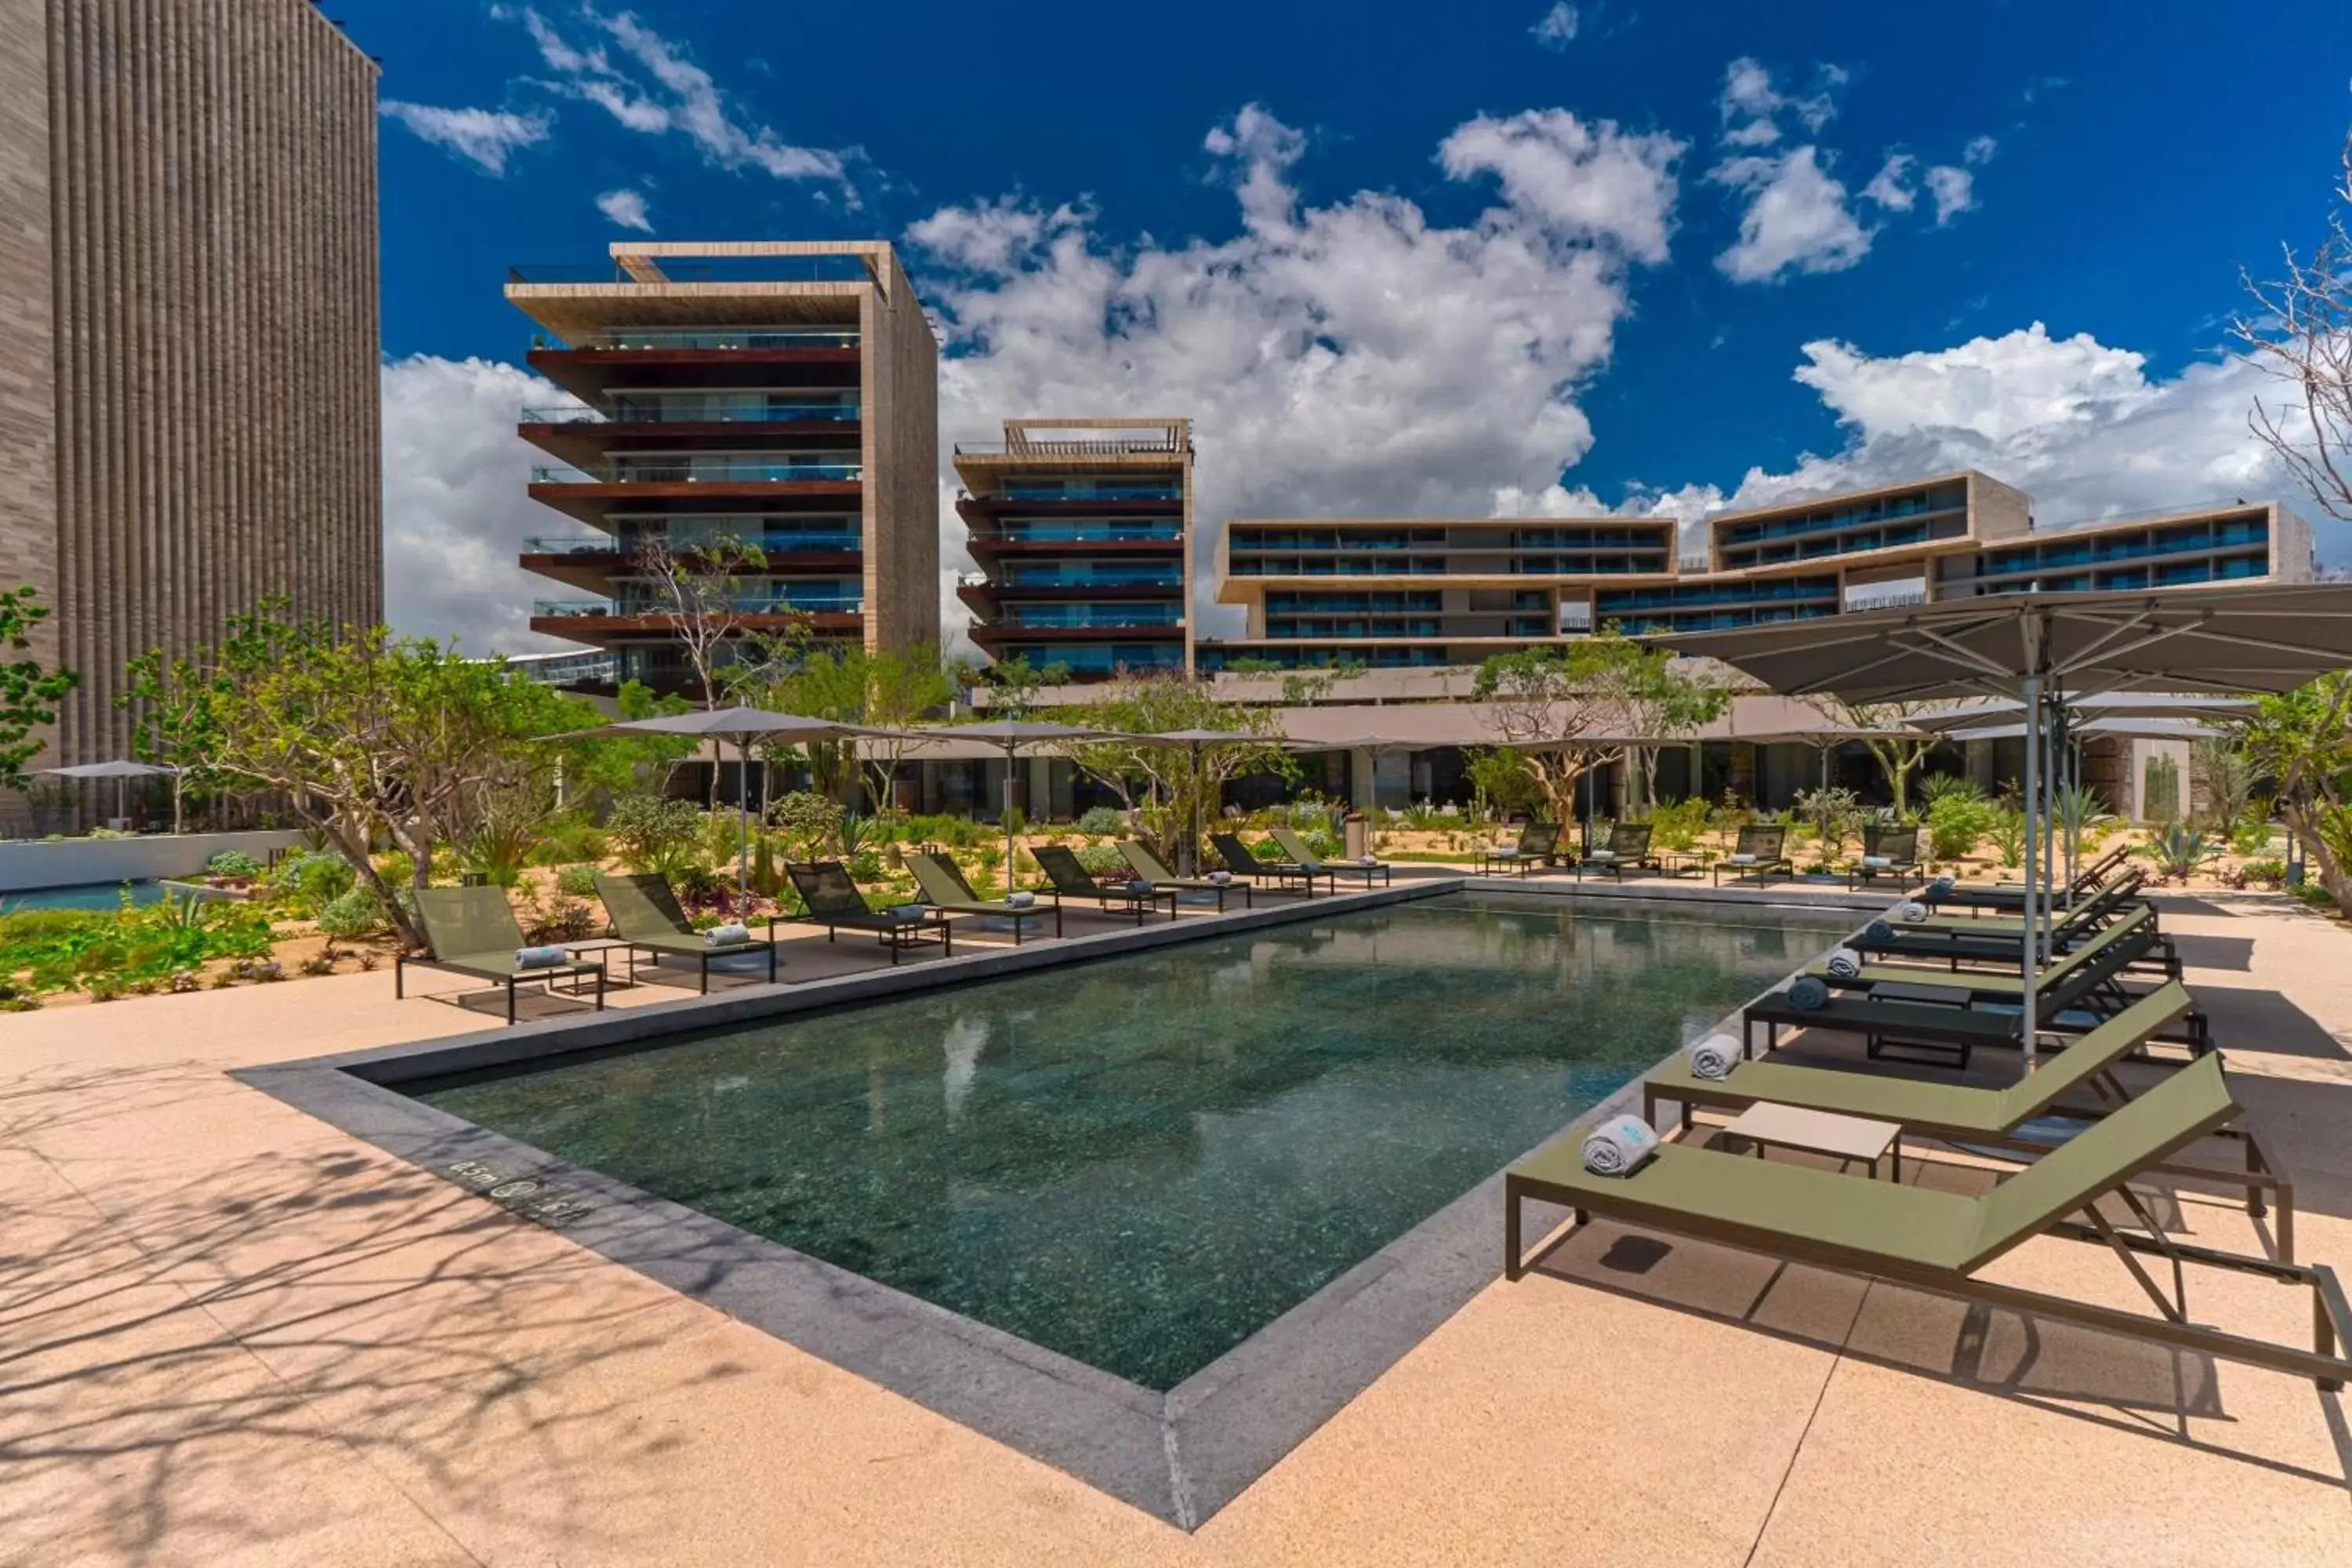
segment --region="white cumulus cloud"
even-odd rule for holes
[[[1916,204],[1916,192],[1908,184],[1909,171],[1916,161],[1911,154],[1895,153],[1888,156],[1878,172],[1865,186],[1862,195],[1891,212],[1909,212]]]
[[[1737,282],[1770,282],[1790,274],[1841,271],[1860,263],[1870,248],[1874,233],[1858,223],[1849,206],[1846,187],[1822,166],[1816,147],[1802,145],[1780,155],[1748,155],[1728,159],[1708,171],[1707,179],[1747,195],[1738,241],[1716,258],[1719,269]]]
[[[389,100],[379,104],[380,114],[399,122],[425,141],[442,147],[493,175],[503,175],[509,154],[520,149],[546,142],[552,130],[552,118],[543,113],[522,114],[476,108],[454,108]]]
[[[642,193],[630,189],[617,189],[601,194],[595,199],[596,207],[612,222],[621,226],[646,233],[653,233],[646,199]]]
[[[1973,193],[1974,177],[1968,169],[1951,165],[1934,165],[1927,170],[1924,177],[1926,186],[1934,202],[1936,225],[1941,227],[1960,213],[1970,210],[1977,205]]]
[[[531,651],[573,646],[530,633],[527,624],[534,598],[578,596],[561,585],[526,573],[516,563],[527,536],[579,533],[582,528],[527,497],[530,470],[551,460],[521,440],[515,430],[523,407],[570,405],[574,401],[527,370],[494,361],[416,355],[385,363],[381,373],[383,439],[384,560],[388,620],[399,630],[444,637],[461,637],[465,648],[477,653]]]
[[[1567,0],[1558,0],[1529,30],[1540,47],[1556,52],[1564,51],[1579,34],[1580,14],[1577,6]]]
[[[1494,189],[1496,203],[1461,227],[1435,226],[1412,201],[1370,190],[1323,205],[1302,205],[1290,175],[1306,139],[1255,106],[1205,139],[1240,207],[1243,232],[1228,239],[1114,247],[1097,237],[1093,212],[1009,199],[944,208],[908,230],[917,266],[932,279],[950,351],[941,366],[942,444],[992,438],[1006,416],[1189,416],[1196,422],[1203,563],[1223,518],[1237,514],[1482,511],[1498,483],[1539,489],[1591,447],[1591,430],[1575,393],[1608,359],[1634,267],[1665,258],[1683,142],[1553,110],[1466,121],[1441,144],[1437,160],[1450,179]]]
[[[583,0],[576,15],[597,36],[594,44],[578,47],[541,12],[531,7],[495,6],[491,15],[522,23],[556,79],[541,85],[604,109],[625,128],[650,135],[683,134],[712,165],[732,170],[756,169],[780,180],[824,182],[837,188],[853,206],[856,194],[846,171],[856,152],[797,145],[764,123],[744,117],[733,98],[684,48],[626,11],[604,12]]]

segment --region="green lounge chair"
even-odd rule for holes
[[[698,972],[699,992],[708,995],[711,961],[764,952],[767,961],[767,984],[776,984],[778,961],[774,941],[753,939],[724,946],[714,946],[691,926],[664,877],[649,874],[614,876],[599,872],[594,875],[594,887],[626,952],[626,983],[635,984],[639,953],[650,954],[657,965],[665,958],[692,961]]]
[[[1270,882],[1281,890],[1287,890],[1293,883],[1298,884],[1307,897],[1314,897],[1317,877],[1324,876],[1336,894],[1336,878],[1326,872],[1311,871],[1293,861],[1262,859],[1234,833],[1218,833],[1209,836],[1227,868],[1236,877]]]
[[[1654,825],[1620,823],[1613,826],[1607,846],[1588,851],[1576,861],[1573,868],[1579,881],[1586,870],[1607,873],[1621,883],[1627,868],[1658,870],[1662,865],[1650,852]]]
[[[1120,853],[1137,875],[1155,887],[1214,894],[1219,914],[1224,913],[1227,894],[1237,891],[1244,897],[1245,909],[1255,906],[1252,884],[1245,879],[1228,876],[1223,882],[1206,878],[1183,878],[1176,876],[1139,841],[1128,840],[1118,845]]]
[[[778,921],[798,918],[826,927],[828,942],[834,942],[843,928],[875,934],[896,966],[903,952],[922,942],[937,940],[947,957],[952,954],[951,923],[939,911],[924,909],[919,919],[905,919],[873,910],[840,862],[788,863],[787,873],[808,910],[803,917],[771,916],[768,930],[772,941]]]
[[[2325,1390],[2340,1389],[2352,1367],[2338,1347],[2352,1332],[2352,1314],[2330,1269],[2187,1246],[2168,1237],[2127,1183],[2242,1115],[2230,1096],[2218,1056],[2202,1058],[1979,1196],[1865,1179],[1795,1163],[1763,1161],[1681,1143],[1664,1143],[1629,1174],[1610,1178],[1584,1170],[1579,1132],[1556,1141],[1506,1172],[1505,1277],[1518,1280],[1531,1263],[1522,1244],[1525,1204],[1531,1199],[1570,1209],[1573,1224],[1543,1244],[1538,1258],[1597,1216],[1625,1225],[1912,1287],[1959,1300],[2314,1379]],[[2045,1235],[2105,1242],[2158,1306],[2158,1318],[1976,1279],[1977,1272],[2030,1239]],[[2315,1301],[2315,1346],[2307,1351],[2190,1322],[2182,1265],[2192,1262],[2311,1286]],[[2173,1265],[2173,1291],[2161,1289],[2139,1258],[2154,1254]],[[2116,1200],[2147,1232],[2128,1231],[2101,1210],[2105,1199]]]
[[[1931,913],[1920,921],[1889,921],[1902,934],[1941,933],[1970,940],[1981,940],[2021,932],[2025,929],[2022,913],[1981,912],[1957,914]],[[2053,913],[2053,930],[2064,930],[2110,918],[2115,912],[2137,900],[2144,884],[2144,875],[2134,869],[2099,887],[2096,891]]]
[[[1753,877],[1759,881],[1772,873],[1793,875],[1793,865],[1784,853],[1787,828],[1780,825],[1749,825],[1739,827],[1735,850],[1713,868],[1714,885],[1720,886],[1724,871],[1733,871],[1736,880]]]
[[[1933,927],[1887,921],[1885,935],[1873,934],[1871,924],[1864,926],[1849,942],[1861,951],[1916,961],[1939,961],[1955,969],[1963,962],[2021,969],[2024,952],[2024,929],[2020,921],[1990,919],[1973,930],[1969,921]],[[2124,883],[2060,915],[2050,923],[2053,956],[2084,942],[2105,925],[2137,908],[2152,908],[2136,898],[2137,880],[2127,878]],[[2168,966],[2178,964],[2168,941],[2158,944]]]
[[[1530,821],[1523,827],[1517,844],[1510,846],[1483,846],[1474,854],[1473,873],[1490,876],[1499,868],[1507,867],[1524,878],[1530,868],[1539,864],[1550,868],[1558,866],[1561,858],[1559,845],[1561,830],[1558,823]]]
[[[1061,907],[1057,894],[1050,904],[1016,905],[1007,901],[979,899],[950,859],[918,853],[906,855],[905,861],[915,879],[922,903],[945,914],[959,914],[1010,920],[1013,927],[1014,946],[1022,942],[1028,922],[1052,914],[1056,937],[1063,935]]]
[[[2023,883],[2003,882],[1982,887],[1955,886],[1934,898],[1936,907],[1975,908],[2013,914],[2021,910],[2024,896]],[[2129,845],[2119,845],[2080,868],[2068,884],[2065,896],[2069,903],[2093,893],[2123,869],[2129,852]]]
[[[514,963],[514,954],[527,945],[503,889],[494,887],[419,889],[415,895],[417,914],[431,949],[429,956],[395,955],[395,1000],[404,999],[404,969],[411,966],[438,970],[489,980],[504,987],[506,1022],[510,1025],[516,1020],[516,987],[524,982],[547,981],[552,995],[554,979],[593,977],[596,1011],[604,1008],[605,973],[601,963],[577,962],[523,969]]]
[[[1911,882],[1924,879],[1917,851],[1920,828],[1883,823],[1866,823],[1864,827],[1864,848],[1862,857],[1848,871],[1849,891],[1857,890],[1865,883],[1874,884],[1880,878],[1892,878],[1899,889],[1907,889]]]
[[[1643,1117],[1663,1130],[1657,1109],[1662,1100],[1676,1103],[1686,1129],[1696,1110],[1739,1110],[1764,1102],[1898,1124],[1913,1133],[1948,1142],[2037,1153],[2052,1146],[2041,1118],[2090,1122],[2108,1114],[2108,1108],[2058,1110],[2058,1102],[2068,1093],[2085,1087],[2118,1103],[2129,1100],[2113,1068],[2192,1010],[2190,993],[2177,981],[2166,983],[2074,1040],[2026,1078],[2001,1089],[1930,1082],[1844,1070],[1763,1061],[1743,1061],[1725,1079],[1705,1079],[1691,1070],[1687,1058],[1678,1057],[1653,1071],[1643,1081]],[[2276,1193],[2280,1256],[2293,1260],[2293,1190],[2245,1128],[2231,1128],[2215,1134],[2245,1142],[2244,1173],[2198,1167],[2167,1167],[2168,1173],[2198,1175],[2247,1186],[2249,1215],[2262,1216],[2263,1191]]]
[[[1766,993],[1742,1009],[1743,1055],[1753,1056],[1753,1029],[1759,1022],[1767,1026],[1767,1052],[1778,1049],[1778,1032],[1781,1026],[1863,1035],[1868,1058],[1918,1060],[1966,1069],[1975,1047],[2040,1046],[2021,1039],[2021,1016],[2015,1008],[1973,1007],[1962,993],[1853,996],[1833,994],[1819,1007],[1798,1006],[1791,985]],[[2077,1012],[2093,1003],[2100,987],[2132,958],[2128,940],[2078,966],[2041,994],[2036,1033],[2078,1032],[2097,1026],[2101,1015]]]
[[[2022,974],[2000,973],[1980,969],[1961,970],[1954,963],[1938,968],[1927,963],[1870,963],[1862,965],[1856,974],[1846,978],[1832,974],[1825,961],[1811,965],[1807,971],[1833,987],[1867,989],[1879,984],[1927,984],[1965,989],[1978,996],[2016,998],[2022,994]],[[2155,911],[2151,906],[2140,905],[2075,945],[2053,956],[2039,972],[2039,983],[2045,987],[2062,979],[2069,972],[2118,943],[2145,933],[2151,941],[2155,935]]]
[[[1139,926],[1160,900],[1165,898],[1171,921],[1175,920],[1177,891],[1172,888],[1163,889],[1142,879],[1141,884],[1101,883],[1084,868],[1074,852],[1065,845],[1031,845],[1030,852],[1048,877],[1058,898],[1092,898],[1107,911],[1114,905],[1131,912]]]
[[[1376,877],[1383,886],[1392,882],[1392,869],[1385,864],[1345,860],[1323,861],[1288,827],[1277,826],[1270,829],[1269,836],[1294,863],[1311,875],[1330,876],[1334,893],[1338,875],[1360,876],[1369,889]]]

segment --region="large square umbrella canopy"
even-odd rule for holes
[[[2027,678],[2071,694],[2113,691],[2284,692],[2352,662],[2352,584],[2263,584],[2194,587],[2132,594],[2094,592],[1989,595],[1650,639],[1677,653],[1721,659],[1786,696],[1829,694],[1857,703],[2019,696]]]

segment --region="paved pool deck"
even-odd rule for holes
[[[2352,1437],[2340,1400],[2299,1381],[1720,1250],[1595,1227],[1517,1285],[1494,1281],[1200,1530],[1188,1533],[342,1134],[226,1076],[232,1069],[477,1031],[485,1016],[431,998],[395,1004],[382,972],[0,1017],[0,1561],[14,1564],[1585,1563],[2352,1564]],[[2352,932],[2273,895],[2200,894],[2162,900],[2249,1115],[2298,1183],[2300,1251],[2352,1270]],[[2308,1332],[2306,1298],[2266,1280],[2199,1273],[2189,1299],[2199,1317],[2291,1341]],[[2046,1240],[2003,1259],[1997,1278],[2138,1306],[2103,1250]],[[2167,1216],[2204,1244],[2259,1251],[2260,1228],[2224,1196],[2180,1193]],[[787,950],[788,974],[874,960],[814,936]],[[422,991],[460,992],[458,977],[419,975]],[[615,1006],[674,998],[646,986]]]

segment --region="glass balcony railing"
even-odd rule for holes
[[[1003,625],[1021,627],[1104,628],[1169,626],[1181,624],[1181,609],[1179,605],[1144,603],[1132,605],[1108,604],[1044,605],[1023,604],[1005,606]]]
[[[814,552],[857,552],[862,549],[862,536],[856,531],[746,532],[723,536],[729,540],[758,549],[766,555]],[[625,540],[604,535],[556,538],[535,536],[524,540],[525,554],[622,557],[637,553],[650,540],[641,533]],[[673,537],[671,542],[678,551],[690,551],[715,542],[720,535]]]
[[[1443,609],[1441,594],[1419,591],[1409,593],[1331,594],[1270,592],[1264,597],[1267,614],[1393,614],[1434,613]]]
[[[728,609],[745,615],[787,614],[796,612],[817,614],[862,613],[863,595],[840,593],[780,593],[741,595],[729,602]],[[654,600],[625,597],[610,600],[541,600],[533,602],[532,616],[549,618],[586,617],[664,617],[672,613],[669,605]]]
[[[977,541],[1001,540],[1009,542],[1104,543],[1108,542],[1179,542],[1181,538],[1181,521],[1118,522],[1043,522],[1025,520],[1006,520],[992,529],[973,531],[972,537]]]
[[[856,422],[861,416],[857,401],[824,398],[664,399],[614,397],[609,414],[583,406],[524,408],[520,418],[524,424],[578,425],[661,423],[753,423]]]
[[[2165,555],[2267,544],[2267,526],[2258,522],[2189,531],[2150,537],[2143,535],[2048,543],[2027,548],[1986,552],[1979,559],[1979,574],[1991,575],[2125,562]]]
[[[1053,588],[1074,587],[1182,587],[1181,568],[1177,566],[1139,565],[1132,566],[1058,563],[1051,564],[1016,564],[1007,567],[999,580],[1006,587]]]
[[[1312,619],[1270,619],[1266,621],[1266,637],[1277,639],[1359,639],[1381,637],[1433,637],[1441,635],[1441,622],[1437,617],[1360,619],[1316,618]]]
[[[1183,663],[1181,643],[1171,643],[1076,647],[1059,644],[1005,644],[999,657],[1004,659],[1024,658],[1035,668],[1059,665],[1077,675],[1108,674],[1120,668],[1141,669],[1178,668]]]
[[[1736,523],[1724,529],[1720,538],[1726,545],[1747,544],[1804,534],[1841,531],[1960,510],[1965,506],[1964,494],[1957,489],[1843,507],[1826,508],[1798,518],[1750,523]]]
[[[1182,488],[1178,484],[1150,481],[1122,483],[1108,481],[1082,484],[1045,481],[1007,480],[1001,492],[1005,500],[1041,501],[1100,501],[1152,500],[1181,500]]]
[[[590,468],[539,467],[530,470],[533,484],[721,483],[802,483],[818,481],[861,481],[862,463],[781,458],[773,459],[731,458],[688,458],[668,461],[629,459]]]
[[[807,254],[691,257],[662,256],[649,258],[660,273],[652,285],[679,284],[800,282],[865,282],[871,277],[865,256],[852,251]],[[509,268],[509,282],[516,284],[613,284],[625,286],[649,281],[631,275],[619,257],[605,261],[515,265]]]
[[[1839,587],[1835,578],[1793,578],[1785,581],[1727,584],[1721,585],[1605,590],[1596,595],[1596,611],[1602,616],[1654,611],[1699,610],[1710,607],[1805,600],[1836,601]]]
[[[670,330],[642,330],[622,329],[589,333],[567,340],[570,347],[583,349],[660,351],[856,350],[861,343],[861,332],[856,328],[706,328]]]

